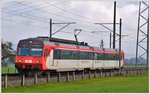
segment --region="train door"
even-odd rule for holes
[[[54,66],[53,57],[53,49],[51,49],[45,48],[44,52],[44,56],[47,67]]]
[[[53,65],[58,67],[58,65],[61,59],[61,50],[59,49],[53,49]]]
[[[76,57],[77,58],[76,63],[76,68],[79,69],[81,67],[79,66],[80,60],[80,52],[81,51],[77,50]]]
[[[97,55],[98,54],[93,52],[93,56],[92,65],[93,70],[96,66]]]
[[[125,67],[124,66],[124,53],[122,51],[121,56],[121,68]]]

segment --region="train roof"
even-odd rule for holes
[[[44,41],[40,39],[36,38],[29,38],[27,39],[23,39],[19,41],[19,44],[23,44],[32,42],[33,43],[44,44]]]
[[[31,38],[20,40],[19,43],[27,41],[32,41],[33,43],[38,41],[38,43],[43,44],[45,43],[56,44],[67,46],[78,46],[82,48],[94,48],[96,50],[108,50],[115,51],[119,51],[119,49],[113,49],[107,48],[103,48],[91,46],[87,45],[89,44],[84,45],[86,44],[82,42],[77,42],[72,40],[68,40],[55,38],[49,39],[49,37],[34,37],[36,38]],[[120,51],[123,52],[123,50]]]

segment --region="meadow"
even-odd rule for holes
[[[8,88],[2,88],[2,92],[9,92],[16,93],[16,92],[20,93],[24,92],[25,93],[34,93],[38,92],[49,93],[89,93],[87,92],[92,93],[148,93],[149,88],[148,85],[148,73],[144,73],[144,74],[129,76],[121,76],[107,77],[87,79],[73,81],[67,82],[54,82],[39,84],[30,85],[20,86],[12,87],[8,86]]]
[[[5,67],[4,68],[3,66],[1,70],[2,74],[13,73],[18,73],[15,67],[15,65],[9,65]]]
[[[147,65],[145,64],[139,64],[135,66],[134,64],[125,64],[124,68],[129,68],[142,67],[147,67]]]

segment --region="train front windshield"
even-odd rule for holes
[[[43,49],[42,45],[38,45],[32,44],[33,45],[25,44],[23,45],[19,45],[18,48],[18,56],[42,56],[42,47]]]

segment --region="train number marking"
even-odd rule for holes
[[[25,63],[32,63],[32,60],[25,60]]]

